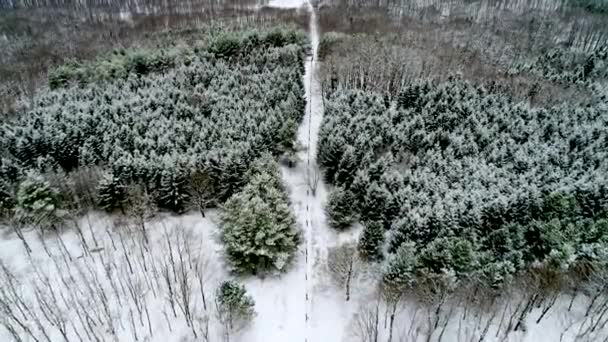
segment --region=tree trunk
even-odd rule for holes
[[[205,207],[202,203],[200,204],[199,205],[199,209],[203,218],[205,218]]]
[[[353,261],[352,258],[349,264],[349,267],[347,275],[346,284],[346,301],[349,301],[350,299],[350,284],[352,275],[353,267]]]
[[[394,323],[395,315],[393,312],[390,317],[389,329],[389,333],[388,342],[392,342],[393,333],[393,329]]]

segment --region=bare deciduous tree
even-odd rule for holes
[[[392,342],[395,318],[397,310],[401,303],[404,297],[405,293],[405,288],[398,286],[396,286],[382,282],[380,286],[380,294],[383,301],[386,307],[385,318],[384,324],[386,329],[387,322],[386,322],[388,315],[389,319],[388,328],[389,330],[389,334],[387,342]]]
[[[376,301],[375,303],[369,304],[362,306],[356,316],[355,327],[355,334],[360,342],[378,342],[379,334],[379,310],[380,302]]]
[[[153,197],[149,192],[139,185],[134,185],[128,191],[129,213],[133,218],[140,229],[146,246],[149,245],[149,239],[146,224],[146,220],[150,218],[156,211],[156,206]]]
[[[317,165],[315,164],[316,165],[312,166],[307,174],[307,183],[310,190],[313,196],[316,196],[317,187],[321,177],[321,172]]]
[[[343,245],[335,247],[329,250],[327,263],[330,274],[333,279],[339,286],[343,286],[345,290],[346,301],[350,300],[352,280],[358,276],[360,269],[361,262],[358,255],[356,246],[352,243],[348,243]]]

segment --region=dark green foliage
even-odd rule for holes
[[[42,176],[33,173],[29,173],[23,181],[19,185],[17,193],[17,214],[20,220],[30,223],[39,224],[52,224],[56,218],[59,204],[58,197],[58,192],[50,186],[49,182],[45,180]]]
[[[429,273],[439,274],[452,272],[457,275],[462,275],[466,274],[472,270],[475,262],[475,252],[472,243],[466,240],[459,238],[439,238],[434,240],[428,245],[422,248],[418,257],[418,267]]]
[[[383,259],[383,249],[382,251],[384,240],[384,228],[381,222],[373,221],[365,224],[362,234],[359,239],[358,246],[359,254],[365,259],[369,261],[379,261]]]
[[[237,325],[245,324],[251,320],[255,314],[254,308],[255,304],[253,298],[247,294],[245,287],[233,280],[223,281],[218,288],[216,294],[216,301],[218,312],[220,319],[228,328],[233,329]]]
[[[570,4],[575,7],[583,8],[591,12],[603,14],[608,14],[608,1],[604,0],[570,0]]]
[[[97,188],[97,194],[98,206],[103,209],[110,212],[116,209],[124,210],[124,208],[127,198],[127,194],[126,187],[120,179],[111,174],[106,174],[101,180]]]
[[[333,180],[338,170],[344,151],[345,145],[345,141],[336,136],[332,136],[329,132],[326,134],[320,135],[320,139],[324,139],[319,143],[317,151],[317,159],[320,165],[324,167],[325,180]]]
[[[352,183],[356,174],[358,164],[357,159],[354,148],[352,146],[348,146],[345,150],[342,156],[338,165],[337,171],[335,175],[335,185],[341,185],[347,187]]]
[[[275,28],[271,30],[260,34],[256,32],[231,32],[221,34],[213,38],[208,47],[208,52],[217,58],[225,59],[240,58],[246,58],[251,51],[261,48],[282,48],[292,44],[299,45],[303,45],[306,39],[301,33],[290,29],[279,28]]]
[[[55,89],[65,87],[73,83],[83,85],[100,81],[109,81],[126,78],[131,74],[142,76],[152,72],[163,72],[175,67],[178,56],[178,50],[169,50],[163,49],[155,51],[136,49],[110,54],[93,61],[82,63],[74,61],[70,61],[50,71],[48,76],[50,89]]]
[[[354,205],[354,196],[351,191],[338,187],[331,191],[328,197],[328,201],[326,205],[326,212],[329,225],[333,228],[339,230],[345,230],[351,227],[356,219],[356,209]]]
[[[68,64],[63,66],[59,67],[49,73],[48,77],[49,81],[49,88],[54,89],[67,86],[71,76],[74,72]]]
[[[160,206],[171,210],[177,213],[181,213],[186,210],[190,201],[190,197],[188,180],[185,173],[175,170],[169,169],[164,171],[161,177],[161,182],[158,194],[159,204]]]
[[[280,180],[276,163],[271,164],[266,172],[261,169],[264,165],[268,165],[270,161],[262,160],[254,163],[253,171],[249,174],[247,185],[239,192],[233,195],[224,205],[224,210],[221,214],[221,238],[225,245],[225,252],[232,270],[239,273],[250,273],[257,274],[267,272],[282,272],[286,270],[296,251],[300,238],[295,219],[289,208],[287,197]]]
[[[334,47],[347,37],[347,36],[341,33],[335,32],[327,32],[323,34],[319,43],[318,52],[318,56],[322,59],[327,56],[331,55]]]
[[[209,52],[215,56],[219,58],[229,58],[233,56],[237,55],[241,46],[241,41],[237,35],[231,34],[224,34],[219,36],[210,44],[209,48]],[[247,43],[251,43],[250,39]]]
[[[127,69],[133,72],[138,75],[144,75],[148,73],[151,68],[148,64],[148,61],[146,57],[143,53],[136,53],[128,59],[127,65]]]
[[[4,216],[4,215],[15,207],[16,202],[13,195],[10,190],[8,185],[0,179],[0,217]]]
[[[398,249],[394,253],[389,256],[387,267],[384,271],[384,276],[383,280],[387,283],[398,288],[411,286],[414,285],[416,278],[416,268],[417,264],[416,253],[416,248],[414,242],[408,242],[400,245]]]
[[[337,200],[347,188],[354,200],[328,202],[328,212],[345,213],[349,215],[328,215],[330,226],[336,218],[360,217],[362,222],[379,221],[389,232],[387,278],[398,278],[399,269],[404,269],[406,278],[445,279],[450,282],[477,277],[496,287],[518,273],[540,265],[555,272],[566,272],[582,264],[600,267],[608,239],[605,221],[608,208],[608,166],[605,162],[607,127],[604,123],[608,118],[603,104],[581,107],[563,105],[556,107],[535,109],[514,102],[497,92],[491,92],[455,78],[436,84],[419,80],[406,86],[387,108],[379,93],[339,89],[326,100],[326,111],[319,138],[319,161],[330,181],[339,186]],[[395,255],[406,245],[408,264],[404,265]]]
[[[304,114],[304,88],[301,76],[306,45],[303,33],[287,28],[275,30],[225,33],[247,46],[246,54],[235,60],[217,59],[204,51],[195,54],[191,48],[120,51],[91,62],[79,63],[71,62],[55,70],[58,84],[80,82],[80,87],[63,87],[39,94],[30,110],[2,128],[0,154],[4,157],[0,166],[0,174],[7,183],[14,183],[21,169],[50,170],[59,169],[70,173],[82,165],[101,165],[124,185],[143,184],[155,197],[159,205],[180,212],[186,208],[189,169],[205,169],[213,185],[212,197],[221,203],[243,188],[249,165],[264,152],[276,154],[293,151],[298,125]],[[113,201],[102,203],[109,210],[122,207]]]
[[[14,183],[18,180],[21,175],[21,169],[17,162],[13,159],[4,158],[0,158],[0,179],[3,179],[7,184]]]
[[[421,98],[420,94],[421,88],[417,85],[410,85],[400,92],[397,98],[397,103],[400,108],[407,109],[420,109],[420,102]]]
[[[608,46],[603,44],[588,52],[582,52],[570,50],[562,48],[554,48],[549,50],[532,61],[516,63],[510,70],[511,73],[519,73],[523,71],[529,72],[543,77],[548,80],[564,84],[579,84],[587,86],[591,85],[593,81],[608,79]],[[579,0],[582,2],[586,2],[590,3],[594,0]],[[608,14],[608,1],[604,6]]]
[[[599,243],[604,244],[608,243],[608,219],[603,218],[594,222],[581,233],[581,238],[583,243],[588,243],[586,244],[595,243]]]
[[[361,218],[362,222],[373,221],[383,222],[386,226],[390,225],[390,219],[387,214],[389,210],[392,199],[392,195],[385,187],[380,185],[376,182],[372,182],[368,187],[364,198],[360,208]]]
[[[278,146],[277,153],[282,152],[293,152],[295,149],[295,138],[297,134],[298,124],[293,120],[288,118],[279,129],[277,133]]]

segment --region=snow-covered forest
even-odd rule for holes
[[[608,111],[606,50],[608,46],[599,7],[580,8],[581,3],[553,1],[539,2],[374,2],[344,2],[330,2],[320,10],[322,35],[320,47],[325,108],[316,154],[325,178],[333,187],[326,202],[327,224],[342,233],[363,225],[355,253],[379,272],[383,286],[427,305],[435,311],[429,321],[446,341],[454,332],[452,324],[466,325],[466,303],[485,306],[487,325],[475,339],[490,339],[490,335],[524,339],[520,330],[534,331],[540,323],[554,312],[564,312],[575,320],[577,304],[586,308],[584,317],[595,316],[593,328],[580,327],[577,334],[567,337],[568,328],[552,323],[564,332],[557,339],[602,340],[607,330],[604,303],[608,253],[606,160]],[[507,306],[515,304],[513,320],[505,319]],[[523,297],[520,302],[512,297],[514,291]],[[543,308],[534,314],[531,307]],[[525,321],[535,315],[534,323]]]
[[[608,341],[608,53],[607,8],[604,0],[400,0],[140,1],[0,0],[0,341],[216,341],[393,342],[420,341]]]
[[[121,207],[129,184],[142,184],[160,206],[180,213],[185,209],[191,196],[187,190],[193,172],[204,173],[210,180],[214,197],[223,202],[245,183],[245,175],[252,161],[266,151],[276,155],[293,152],[296,130],[304,109],[304,91],[301,77],[306,38],[294,31],[275,29],[270,31],[218,34],[210,39],[207,46],[151,54],[117,51],[106,60],[97,61],[90,65],[67,65],[51,73],[48,79],[52,90],[37,95],[28,111],[17,119],[3,126],[2,143],[3,148],[2,177],[4,191],[30,170],[78,174],[77,169],[103,166],[105,175],[98,192],[105,195],[112,189],[114,198],[99,197],[101,207],[109,210]],[[63,205],[80,206],[88,193],[73,193],[83,189],[73,189],[71,198],[64,198]]]
[[[325,175],[336,187],[329,200],[330,219],[338,229],[345,229],[356,220],[363,222],[370,239],[361,245],[367,254],[381,260],[385,255],[381,247],[383,234],[375,235],[372,230],[387,229],[389,267],[385,276],[387,280],[408,283],[421,276],[475,279],[492,286],[509,279],[516,273],[526,270],[532,265],[566,273],[573,268],[604,268],[607,237],[605,197],[607,189],[606,178],[606,104],[582,108],[565,105],[553,108],[531,109],[525,104],[513,103],[503,96],[456,79],[435,85],[429,82],[414,83],[403,89],[394,102],[387,102],[378,94],[354,90],[339,90],[328,99],[318,150],[319,162],[324,168]]]

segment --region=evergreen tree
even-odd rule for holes
[[[57,218],[58,212],[57,212],[59,203],[58,198],[58,192],[49,185],[51,184],[41,176],[30,172],[26,177],[19,185],[17,196],[17,214],[20,219],[26,222],[37,224],[53,224]]]
[[[415,243],[411,242],[406,242],[399,247],[394,254],[390,255],[386,268],[384,272],[383,281],[389,285],[399,288],[405,288],[414,285],[416,278],[416,274],[417,260]]]
[[[124,214],[124,207],[127,197],[127,193],[125,185],[121,181],[121,180],[112,173],[107,173],[100,181],[97,190],[98,206],[107,211],[112,211],[119,208]]]
[[[353,181],[358,167],[357,158],[354,147],[348,146],[345,150],[339,163],[335,176],[335,184],[343,187],[348,188]]]
[[[254,305],[255,306],[253,298],[247,294],[245,287],[232,280],[228,281],[223,281],[218,288],[216,294],[216,303],[219,317],[222,324],[230,330],[236,330],[251,321],[255,315]]]
[[[279,143],[278,150],[280,152],[293,152],[295,149],[295,144],[298,126],[295,120],[289,119],[284,122],[281,127],[277,133],[277,139]]]
[[[348,190],[344,190],[343,188],[337,187],[329,194],[326,206],[326,213],[328,218],[328,222],[331,227],[338,230],[345,230],[351,227],[356,220],[356,213],[353,204],[353,194]]]
[[[417,85],[409,86],[402,91],[398,96],[397,103],[400,107],[405,109],[416,108],[418,104],[419,93],[420,89]]]
[[[304,64],[306,38],[302,34],[286,30],[273,33],[273,40],[287,43],[270,49],[263,44],[266,36],[257,30],[246,37],[237,32],[212,36],[207,51],[194,53],[189,48],[162,50],[155,52],[136,50],[94,61],[63,66],[57,73],[51,72],[55,89],[41,92],[27,112],[1,127],[0,140],[0,178],[12,184],[19,175],[14,172],[24,168],[47,170],[60,166],[69,172],[83,165],[104,165],[126,186],[145,183],[149,192],[157,194],[159,204],[177,211],[184,211],[188,193],[183,191],[189,177],[176,171],[171,176],[168,171],[177,166],[183,170],[205,167],[214,186],[214,198],[221,202],[242,189],[247,182],[246,174],[251,162],[265,152],[276,154],[285,149],[293,153],[298,123],[302,120],[305,93],[300,71]],[[210,54],[220,58],[244,57],[233,65],[210,58]],[[61,88],[80,79],[87,86]],[[102,200],[107,210],[118,206],[111,200]],[[175,62],[186,54],[188,63]]]
[[[295,253],[300,237],[296,227],[296,222],[285,200],[286,196],[281,190],[272,186],[272,176],[267,174],[259,174],[251,179],[249,184],[240,192],[232,196],[224,205],[224,211],[221,215],[221,236],[225,246],[225,251],[232,269],[237,272],[254,273],[269,271],[284,271]]]
[[[391,223],[387,219],[386,215],[392,201],[392,196],[385,187],[373,181],[367,189],[361,208],[361,217],[362,221],[379,221],[387,224]]]
[[[325,175],[325,179],[332,181],[334,178],[339,166],[345,146],[345,141],[339,136],[332,135],[333,132],[327,131],[328,132],[322,130],[319,135],[319,142],[317,150],[317,158],[319,165],[324,168]]]
[[[15,202],[14,198],[5,182],[1,179],[0,180],[0,217],[4,216],[7,213],[13,209],[16,203]]]
[[[159,192],[159,202],[160,206],[171,210],[177,213],[181,213],[185,211],[190,200],[190,197],[187,178],[180,171],[172,170],[164,170],[161,176],[161,182]]]
[[[379,261],[383,259],[383,255],[384,229],[382,222],[373,221],[365,224],[362,234],[359,239],[358,246],[359,254],[365,259],[369,261]]]
[[[200,169],[193,171],[190,177],[190,188],[192,192],[192,196],[195,203],[199,209],[201,213],[202,217],[205,217],[205,211],[213,202],[215,198],[215,187],[212,179],[207,169]]]

